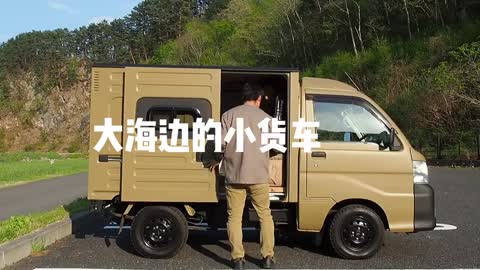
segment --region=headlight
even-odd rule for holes
[[[414,183],[421,184],[427,184],[428,182],[428,168],[426,162],[427,161],[413,161],[413,167],[414,179]]]

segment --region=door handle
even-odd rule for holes
[[[120,162],[122,161],[122,157],[119,155],[99,155],[98,161],[101,162],[108,162],[112,161],[116,162]]]
[[[320,151],[315,151],[311,153],[311,157],[320,158],[326,158],[327,155],[326,152]]]

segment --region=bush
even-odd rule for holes
[[[177,59],[177,48],[175,40],[171,40],[163,44],[156,50],[154,55],[151,61],[151,64],[175,64]]]
[[[70,144],[66,149],[68,153],[73,153],[80,152],[82,148],[82,139],[80,137],[76,136],[70,143]]]
[[[6,133],[4,129],[2,128],[0,128],[0,152],[3,152],[7,150],[8,148],[6,141]]]

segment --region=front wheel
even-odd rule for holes
[[[377,253],[382,244],[385,230],[383,222],[376,212],[366,206],[365,205],[351,205],[341,208],[334,216],[329,228],[329,236],[331,244],[336,254],[341,257],[347,259],[365,259],[371,257]]]
[[[136,215],[133,221],[130,234],[132,244],[134,248],[141,256],[149,258],[167,258],[172,257],[184,247],[188,237],[188,226],[186,218],[178,208],[163,206],[147,206],[139,211]]]

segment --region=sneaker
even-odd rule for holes
[[[263,259],[263,268],[266,269],[272,269],[274,266],[274,262],[273,257],[269,256],[268,256]]]
[[[238,259],[234,259],[233,262],[233,269],[237,270],[241,270],[245,269],[245,262],[244,258],[240,258]]]

